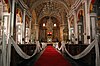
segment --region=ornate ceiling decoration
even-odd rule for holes
[[[71,7],[75,2],[76,1],[78,0],[22,0],[26,3],[24,4],[28,4],[26,5],[31,9],[32,8],[36,8],[38,5],[43,4],[46,2],[49,2],[50,1],[63,4],[63,8],[65,5],[69,10]],[[57,5],[56,7],[58,7]]]
[[[68,13],[71,8],[71,6],[78,0],[23,0],[25,3],[29,8],[32,13],[32,10],[35,10],[36,14],[36,16],[40,18],[44,16],[54,16],[58,18],[59,17],[60,18],[62,14],[66,13],[64,14]]]
[[[48,16],[52,16],[53,14],[53,17],[56,13],[56,16],[60,16],[59,12],[60,13],[62,13],[64,10],[63,6],[61,4],[48,1],[48,2],[43,3],[37,6],[37,8],[35,8],[35,10],[37,14],[37,16],[42,17],[43,15]]]
[[[71,8],[72,5],[77,1],[79,0],[23,0],[24,3],[29,7],[31,13],[33,11],[31,10],[36,10],[37,17],[38,16],[39,16],[43,15],[41,16],[46,15],[51,15],[49,14],[57,15],[58,17],[59,13],[62,13],[63,11],[68,12]],[[7,3],[8,3],[8,0],[3,0]],[[50,14],[50,12],[51,12],[51,13]]]
[[[27,5],[30,9],[33,5],[33,4],[37,5],[34,3],[38,2],[39,3],[40,2],[41,3],[49,1],[53,1],[54,2],[55,1],[61,3],[61,2],[67,6],[69,8],[78,0],[23,0]]]

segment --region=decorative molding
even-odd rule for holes
[[[32,18],[32,14],[28,11],[26,9],[26,14],[31,20]]]
[[[90,13],[90,16],[97,16],[97,14],[95,13]]]
[[[81,4],[85,2],[84,0],[78,0],[75,2],[76,3],[72,5],[70,12],[68,17],[71,17],[72,16],[74,11],[76,11]]]
[[[48,0],[45,0],[41,1],[43,0],[39,0],[37,1],[33,4],[32,9],[33,9],[38,5],[42,3],[48,2]],[[58,3],[56,2],[63,4],[66,9],[68,10],[68,5],[64,2],[61,0],[53,0],[51,1]]]
[[[32,16],[29,10],[27,9],[29,9],[27,5],[21,0],[18,0],[18,4],[21,6],[22,10],[26,10],[26,15],[30,18],[32,18]]]
[[[73,8],[76,7],[78,4],[80,0],[78,0],[72,5],[71,9],[75,9]]]
[[[24,7],[22,8],[29,9],[27,5],[22,1],[24,0],[18,0],[18,4],[19,3]]]

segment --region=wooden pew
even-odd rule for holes
[[[11,65],[9,66],[15,66],[24,60],[23,58],[18,55],[13,46],[11,48]],[[36,45],[34,44],[19,44],[19,46],[26,54],[31,56],[34,52],[35,48],[36,50]]]
[[[75,55],[77,55],[83,51],[88,45],[82,44],[83,45],[77,44],[67,44],[65,45],[67,50],[68,50],[70,54],[74,56]],[[78,61],[86,64],[91,66],[95,66],[95,48],[93,48],[90,52],[89,54],[88,54],[84,57],[78,60],[74,60],[77,61]]]

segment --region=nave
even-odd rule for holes
[[[45,64],[47,64],[46,60],[47,62],[48,60],[48,64],[52,66],[58,64],[60,66],[66,65],[68,63],[69,66],[71,65],[74,66],[83,66],[81,65],[88,66],[100,66],[100,0],[0,0],[0,66],[39,66]],[[53,58],[52,55],[57,57],[55,57]],[[59,63],[56,62],[56,60],[59,62]],[[50,57],[48,56],[49,54],[50,56]]]
[[[35,55],[35,57],[29,60],[24,60],[20,63],[17,64],[17,66],[90,66],[85,63],[73,60],[74,59],[69,58],[67,54],[66,53],[62,53],[56,49],[52,46],[47,46],[46,49],[42,50],[39,54]],[[59,58],[59,56],[60,56],[60,57]]]
[[[35,51],[36,49],[33,50],[34,47],[35,49],[36,45],[32,44],[34,45],[28,45],[28,47],[24,45],[23,46],[19,45],[24,52],[29,55],[33,55],[33,53],[37,52],[37,54],[35,54],[32,58],[28,59],[25,58],[28,56],[24,57],[25,55],[21,57],[21,53],[22,55],[23,53],[22,51],[19,55],[18,53],[19,51],[16,53],[15,54],[16,50],[12,49],[13,50],[12,53],[11,57],[12,55],[11,59],[12,57],[11,62],[11,66],[35,66],[33,65],[38,66],[47,66],[51,65],[50,66],[54,64],[55,65],[53,66],[57,66],[55,64],[59,64],[59,66],[66,66],[66,62],[67,62],[69,66],[95,66],[95,58],[94,53],[95,55],[94,51],[95,53],[94,49],[85,56],[82,58],[78,60],[75,60],[70,57],[71,56],[67,54],[64,49],[60,50],[61,46],[60,48],[57,48],[57,45],[52,46],[52,44],[47,44],[46,46],[42,45],[41,46],[37,51]],[[77,48],[73,48],[72,51],[68,51],[74,56],[80,53],[81,54],[81,53],[84,49],[83,49],[82,50],[83,46],[78,46],[80,47],[77,46]],[[68,48],[68,45],[66,45],[66,48]],[[62,57],[57,57],[58,55]],[[88,46],[84,46],[85,47],[84,48],[86,47]],[[65,65],[62,64],[64,63]],[[42,46],[42,50],[41,48]],[[80,52],[79,51],[80,49]],[[61,64],[63,65],[60,65]]]

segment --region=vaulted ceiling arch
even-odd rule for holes
[[[41,18],[45,16],[52,16],[60,20],[59,21],[63,22],[62,20],[64,20],[64,14],[66,14],[66,17],[68,15],[69,11],[71,10],[72,6],[76,1],[78,1],[78,0],[23,0],[25,3],[29,7],[30,12],[32,12],[34,10],[36,14],[36,20],[37,20],[37,23]],[[50,8],[52,8],[53,7],[52,11],[49,11],[49,10],[51,10]],[[48,11],[52,13],[48,13]],[[52,7],[49,6],[52,6]],[[48,5],[49,4],[49,5]],[[53,6],[52,5],[53,5]],[[46,6],[46,7],[45,7]],[[49,9],[48,8],[49,8]],[[44,13],[45,12],[45,13]]]
[[[50,0],[53,2],[57,3],[57,2],[63,5],[63,6],[68,12],[69,8],[70,7],[72,7],[66,3],[62,0]],[[34,3],[33,4],[31,7],[31,10],[35,9],[36,7],[42,3],[48,2],[48,0],[38,0]]]
[[[50,16],[56,18],[59,22],[60,25],[61,19],[60,17],[56,15],[54,15]],[[49,15],[45,15],[40,18],[39,19],[38,23],[39,22],[42,21],[40,20],[46,17],[47,16]]]
[[[48,2],[41,3],[41,4],[36,7],[38,8],[33,9],[36,11],[36,15],[38,19],[38,22],[42,17],[47,16],[53,16],[59,19],[60,23],[61,22],[62,16],[61,14],[65,13],[66,15],[66,10],[63,6],[62,4],[54,2],[52,2],[46,1]],[[53,10],[52,8],[53,6]],[[48,4],[49,4],[49,5],[48,6]],[[45,6],[46,6],[46,7],[45,8]],[[52,7],[51,8],[51,6],[52,6]],[[50,13],[49,14],[49,12],[50,12]]]

